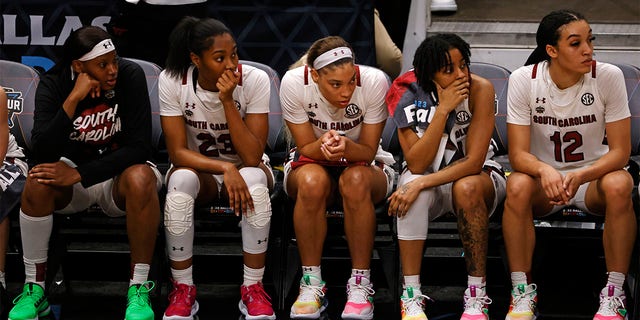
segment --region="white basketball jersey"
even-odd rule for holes
[[[607,101],[607,96],[612,94],[608,87],[619,85],[615,83],[607,83],[614,66],[607,64],[593,62],[591,72],[587,73],[574,86],[560,90],[550,78],[547,61],[521,68],[516,76],[525,76],[521,73],[528,73],[531,82],[528,110],[516,109],[521,107],[514,105],[511,98],[509,105],[508,123],[529,124],[531,132],[530,145],[530,152],[540,160],[560,170],[571,170],[590,165],[608,152],[609,148],[607,143],[605,129],[606,123],[616,121],[630,116],[628,105],[624,107],[617,101]],[[519,117],[528,112],[530,118],[527,123],[523,123]],[[626,93],[623,99],[626,104]],[[603,79],[602,83],[598,83],[599,79]],[[624,82],[622,88],[624,92]]]
[[[240,165],[241,161],[233,145],[223,106],[218,96],[218,92],[213,92],[202,89],[197,83],[197,77],[194,73],[195,67],[191,66],[181,79],[172,78],[164,70],[159,76],[160,116],[184,116],[188,148],[211,158]],[[241,75],[240,80],[233,93],[233,99],[242,117],[249,113],[269,113],[270,85],[268,75],[262,70],[246,65],[238,65],[238,70]]]
[[[384,73],[376,68],[364,66],[356,66],[356,88],[347,107],[338,109],[326,101],[319,90],[317,85],[311,78],[310,70],[306,65],[287,72],[281,82],[281,99],[284,119],[295,124],[310,122],[313,128],[316,139],[329,130],[341,131],[348,138],[357,142],[363,123],[376,124],[383,122],[389,117],[385,101],[385,95],[389,88],[389,82]],[[379,147],[378,154],[384,151]]]

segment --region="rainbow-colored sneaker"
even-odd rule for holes
[[[513,288],[511,294],[511,301],[508,313],[505,320],[535,320],[537,317],[537,286],[534,284],[525,285],[521,284]]]
[[[425,302],[424,300],[429,298],[421,293],[421,290],[416,288],[411,287],[407,287],[404,294],[401,297],[401,314],[402,320],[428,320],[428,319],[424,311]]]
[[[628,315],[625,307],[626,297],[624,291],[614,288],[616,287],[611,285],[602,289],[600,296],[600,307],[592,320],[628,320]]]
[[[350,278],[347,284],[347,300],[342,315],[342,319],[368,320],[373,319],[374,310],[373,297],[375,292],[369,279],[362,276],[355,276]]]
[[[291,308],[290,315],[290,319],[319,319],[322,312],[326,309],[328,302],[325,297],[326,289],[326,283],[310,275],[303,275],[300,284],[299,295]]]
[[[488,305],[492,303],[492,301],[486,294],[484,288],[480,288],[472,285],[465,290],[464,298],[465,308],[460,320],[489,320]]]

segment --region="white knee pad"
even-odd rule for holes
[[[268,244],[270,221],[272,213],[268,188],[265,185],[260,184],[249,187],[254,205],[254,210],[244,215],[241,222],[241,226],[243,245],[243,251],[252,254],[258,254],[266,252]]]
[[[427,237],[429,221],[431,220],[430,214],[434,210],[433,206],[439,196],[435,188],[430,188],[428,189],[422,190],[407,212],[403,217],[397,219],[397,225],[398,239],[403,240],[425,240]],[[407,183],[420,177],[422,175],[413,175],[408,172],[402,174],[398,183],[398,188]]]
[[[244,214],[243,218],[249,226],[256,229],[268,227],[272,212],[269,190],[267,186],[267,178],[265,173],[262,169],[254,167],[246,167],[239,170],[249,190],[254,206],[254,210]]]
[[[168,232],[173,235],[181,235],[191,228],[193,224],[194,198],[186,193],[178,191],[172,191],[167,194],[166,198],[164,214],[164,224]]]
[[[272,215],[272,210],[270,200],[269,189],[265,185],[260,184],[249,187],[249,189],[253,202],[254,206],[254,210],[247,213],[244,217],[249,225],[255,228],[262,228],[266,227],[269,223]]]

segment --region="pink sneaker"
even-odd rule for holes
[[[628,318],[627,311],[625,307],[626,299],[624,292],[610,285],[610,286],[603,288],[600,294],[600,307],[592,320],[627,320]]]
[[[347,284],[347,301],[344,309],[342,313],[342,319],[347,319],[368,320],[373,319],[374,310],[373,299],[375,292],[373,289],[369,279],[361,276],[356,276],[350,278]]]
[[[465,291],[464,297],[465,309],[462,315],[461,320],[489,320],[488,305],[492,303],[492,300],[488,297],[483,289],[472,285],[468,287]]]
[[[250,286],[241,286],[241,299],[239,303],[239,308],[241,312],[247,320],[271,320],[276,319],[276,317],[271,304],[271,299],[265,291],[261,282],[259,282]]]
[[[199,306],[196,300],[196,287],[193,285],[187,285],[173,281],[173,289],[169,296],[169,304],[163,316],[163,320],[193,320],[195,314],[199,311]]]

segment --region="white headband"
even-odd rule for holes
[[[347,47],[338,47],[324,53],[320,55],[314,60],[313,65],[314,69],[318,70],[332,63],[344,58],[353,58],[353,55],[351,49]]]
[[[93,59],[97,57],[115,50],[115,47],[112,42],[111,39],[105,39],[94,46],[92,50],[84,55],[77,60],[82,61],[87,61]]]

